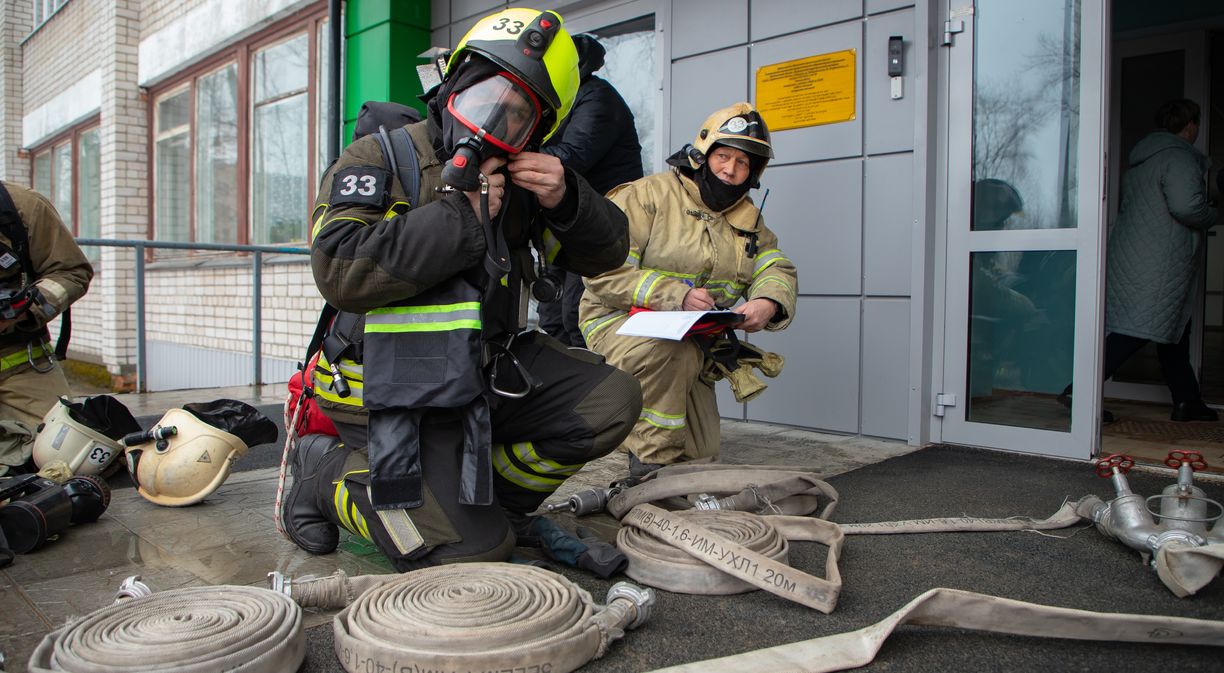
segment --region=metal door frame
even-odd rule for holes
[[[1099,449],[1100,381],[1103,324],[1104,164],[1092,158],[1104,156],[1109,57],[1107,0],[1082,0],[1080,54],[1080,123],[1077,153],[1079,226],[1073,229],[969,231],[972,171],[974,18],[972,6],[962,7],[963,0],[947,0],[945,16],[963,23],[963,31],[952,36],[953,45],[942,50],[947,76],[946,97],[941,97],[939,115],[945,143],[938,164],[941,175],[945,270],[944,288],[936,313],[941,316],[944,350],[933,393],[953,393],[958,403],[933,424],[932,433],[939,441],[1068,458],[1088,459]],[[1080,394],[1074,396],[1070,433],[965,421],[968,350],[969,265],[970,253],[1015,250],[1075,250],[1076,263],[1073,385]]]

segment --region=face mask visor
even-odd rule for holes
[[[502,72],[451,95],[446,106],[451,115],[478,138],[512,154],[521,151],[532,136],[542,114],[539,101],[531,91],[509,72]]]

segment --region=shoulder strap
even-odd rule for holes
[[[415,207],[419,204],[420,168],[416,151],[408,132],[402,127],[388,133],[384,126],[380,126],[376,137],[387,165],[408,198],[410,207]]]

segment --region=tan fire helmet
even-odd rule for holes
[[[718,144],[739,149],[764,160],[759,162],[754,162],[749,184],[756,185],[765,166],[774,156],[768,127],[756,109],[748,102],[740,102],[713,112],[702,124],[688,154],[689,163],[694,170],[698,169],[704,164],[712,146]]]
[[[126,447],[126,454],[129,471],[137,485],[139,494],[153,503],[166,506],[184,506],[197,503],[215,491],[229,475],[233,462],[244,455],[248,447],[240,438],[202,421],[190,412],[180,408],[175,408],[168,410],[149,433],[149,441]]]
[[[63,461],[74,475],[99,475],[124,452],[123,446],[118,442],[72,418],[67,400],[60,398],[44,417],[34,441],[32,456],[36,465],[41,469],[56,461]]]

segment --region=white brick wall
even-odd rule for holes
[[[138,87],[139,41],[215,0],[73,0],[30,36],[30,0],[0,0],[0,176],[28,184],[30,158],[18,157],[23,119],[97,70],[101,73],[99,113],[101,149],[101,238],[146,240],[149,226],[149,185],[148,100]],[[249,355],[252,345],[252,267],[249,257],[199,258],[149,262],[146,268],[146,338],[150,341]],[[131,375],[136,367],[135,249],[103,247],[95,266],[96,274],[88,294],[73,307],[72,357],[103,363],[112,375]],[[300,361],[322,305],[304,256],[265,256],[263,267],[262,356]],[[252,5],[266,5],[270,14],[301,5],[279,0],[252,0]]]

